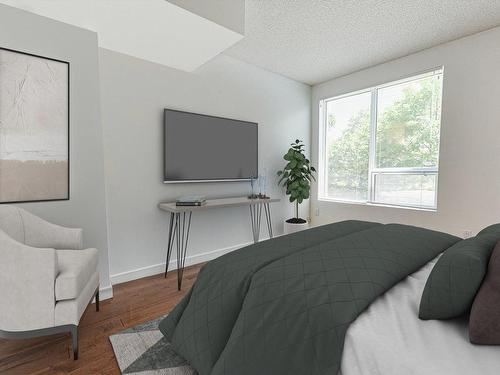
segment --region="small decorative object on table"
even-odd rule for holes
[[[260,194],[252,194],[248,196],[248,199],[270,199],[270,197],[264,194],[258,193]]]
[[[304,153],[304,144],[298,138],[291,146],[283,158],[288,162],[283,170],[278,171],[277,174],[280,178],[278,184],[283,185],[286,189],[286,194],[290,196],[290,202],[295,202],[295,217],[285,221],[284,228],[285,234],[294,232],[305,229],[309,226],[307,220],[300,218],[298,210],[299,206],[304,200],[309,198],[310,192],[310,186],[311,180],[315,180],[313,173],[317,171],[310,165],[310,161],[306,157]]]
[[[259,175],[258,181],[259,187],[259,196],[266,196],[267,184],[267,168],[263,168],[262,172]]]
[[[267,185],[267,168],[264,168],[262,173],[260,173],[258,179],[251,179],[251,185],[252,191],[251,195],[248,196],[248,199],[270,199],[270,197],[266,195]],[[259,187],[259,193],[257,194],[256,195],[254,191],[255,183],[257,183]]]

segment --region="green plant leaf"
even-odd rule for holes
[[[284,159],[288,161],[292,160],[294,156],[295,151],[291,148],[290,148],[284,156]]]

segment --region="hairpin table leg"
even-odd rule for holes
[[[260,204],[251,204],[249,207],[250,211],[250,215],[252,231],[254,243],[256,243],[259,241],[260,233],[261,216],[262,210],[262,205]]]
[[[169,227],[168,238],[168,243],[166,260],[165,273],[165,278],[166,278],[170,261],[172,250],[174,240],[176,231],[176,227],[174,227],[175,218],[175,214],[171,212],[170,217]]]
[[[178,284],[178,290],[181,290],[182,280],[185,264],[190,229],[191,223],[192,212],[176,213],[176,221],[177,235],[176,239],[177,253],[177,262]]]
[[[273,238],[273,231],[272,226],[271,211],[270,205],[268,202],[264,204],[265,213],[267,225],[269,236],[269,238]]]

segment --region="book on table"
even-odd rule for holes
[[[203,196],[185,196],[178,198],[176,201],[176,205],[179,206],[201,206],[205,204],[206,204],[206,198]]]

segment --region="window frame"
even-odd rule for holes
[[[436,212],[438,205],[438,190],[440,150],[438,150],[438,157],[437,166],[433,167],[413,167],[393,168],[389,167],[381,168],[376,166],[377,138],[378,90],[415,81],[439,75],[441,75],[441,102],[440,129],[442,122],[442,108],[444,73],[444,65],[407,76],[396,80],[359,90],[349,92],[331,97],[323,98],[319,100],[319,110],[318,175],[318,200],[340,203],[377,206],[402,208],[409,209]],[[362,94],[370,93],[371,97],[370,110],[370,129],[368,177],[368,196],[366,201],[333,198],[328,196],[328,175],[327,170],[328,166],[327,149],[327,121],[326,110],[328,102]],[[435,175],[435,206],[428,206],[386,203],[375,201],[375,179],[377,175],[388,175],[386,174],[425,175]]]

